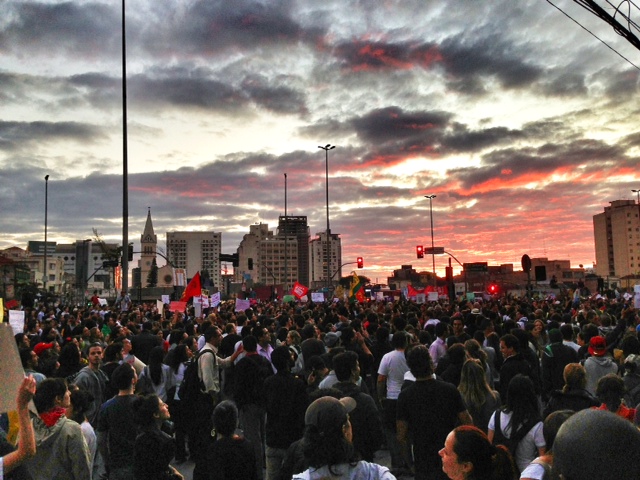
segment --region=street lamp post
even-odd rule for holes
[[[437,286],[437,280],[435,266],[435,252],[434,235],[433,218],[432,201],[437,195],[425,195],[425,198],[429,199],[430,209],[431,238],[432,258],[433,277],[434,287]]]
[[[328,144],[324,146],[317,146],[325,151],[326,172],[326,268],[327,288],[327,292],[329,292],[330,282],[331,282],[330,273],[330,233],[329,210],[329,198],[328,175],[328,151],[334,149],[336,146]]]
[[[44,265],[43,288],[46,293],[47,289],[47,279],[48,275],[47,266],[47,241],[48,219],[48,182],[49,176],[48,174],[44,177],[45,181],[45,206],[44,229]]]

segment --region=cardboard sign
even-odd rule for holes
[[[3,353],[0,356],[0,376],[3,385],[0,389],[0,412],[5,412],[17,409],[15,398],[24,376],[24,371],[20,359],[13,331],[10,325],[4,323],[0,325],[0,351]]]

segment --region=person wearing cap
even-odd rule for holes
[[[305,415],[305,431],[302,441],[304,455],[310,467],[303,472],[294,474],[293,480],[317,480],[329,478],[337,480],[341,479],[348,480],[352,479],[367,480],[396,480],[388,468],[380,465],[362,460],[358,461],[353,445],[353,433],[349,415],[356,407],[356,401],[350,397],[344,397],[340,400],[326,396],[317,399],[308,406]]]
[[[606,342],[604,337],[597,335],[590,339],[589,343],[588,352],[591,356],[585,360],[584,365],[586,372],[586,377],[587,381],[586,390],[595,396],[597,384],[599,379],[610,373],[617,373],[618,367],[612,357],[608,354]]]

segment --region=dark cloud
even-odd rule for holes
[[[468,37],[457,36],[446,39],[440,44],[440,52],[443,58],[442,64],[450,77],[447,82],[450,87],[462,93],[475,94],[485,91],[483,84],[485,79],[495,78],[503,87],[508,89],[523,88],[536,82],[543,72],[542,68],[525,60],[524,52],[497,35],[478,38],[469,35],[474,41],[468,40]]]
[[[283,113],[302,114],[308,112],[305,103],[305,95],[300,91],[295,90],[287,85],[285,79],[277,80],[273,82],[262,76],[258,75],[252,75],[246,77],[242,82],[241,87],[255,103],[270,111],[278,113]]]
[[[393,142],[414,139],[432,138],[446,126],[452,115],[446,112],[406,111],[399,107],[387,107],[374,110],[351,120],[351,124],[363,142]]]
[[[107,52],[113,54],[120,49],[120,37],[113,33],[120,31],[121,17],[119,10],[105,4],[89,2],[81,4],[74,2],[51,3],[37,2],[9,2],[3,2],[4,18],[3,27],[0,31],[0,50],[51,56],[58,56],[66,53],[73,56],[79,55],[89,59]]]
[[[153,52],[164,51],[168,52],[179,51],[189,54],[216,56],[230,48],[239,48],[245,50],[254,50],[277,45],[305,42],[316,43],[325,32],[317,26],[305,27],[294,17],[292,2],[288,1],[278,2],[257,2],[245,0],[230,2],[219,0],[200,0],[192,3],[179,15],[174,16],[159,31],[147,30],[143,40],[148,51]]]
[[[43,142],[58,142],[66,140],[72,140],[80,142],[92,142],[105,137],[100,127],[73,122],[46,122],[42,121],[28,122],[0,121],[0,150],[12,151],[19,149],[25,149],[30,146]]]

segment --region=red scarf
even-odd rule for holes
[[[65,415],[67,409],[60,407],[54,407],[53,409],[47,412],[40,414],[40,417],[43,421],[47,427],[51,427],[57,423],[61,416]]]

